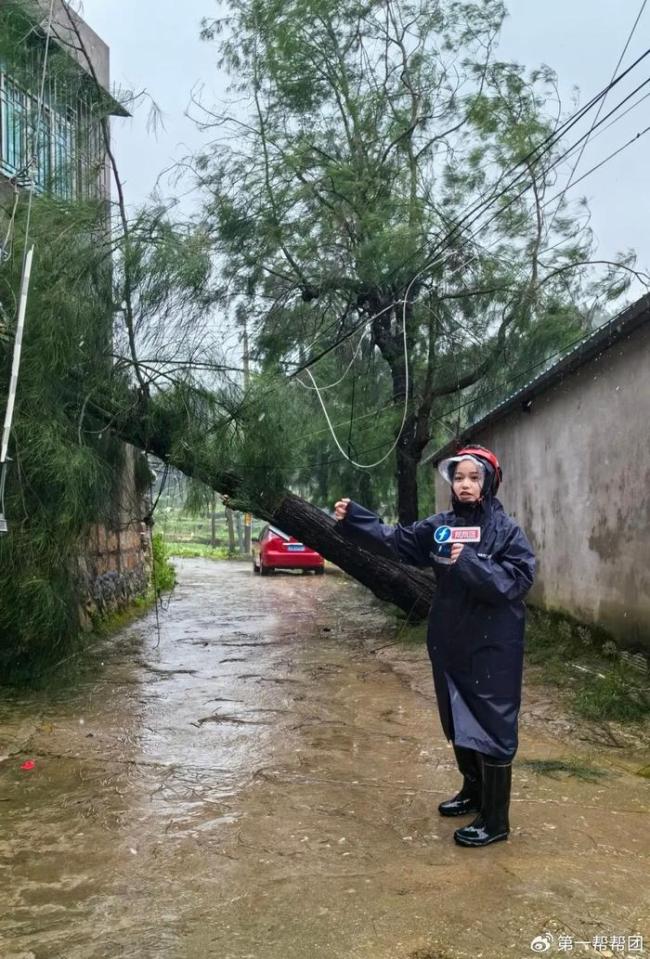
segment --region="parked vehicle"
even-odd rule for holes
[[[266,526],[252,545],[253,565],[253,571],[264,576],[270,574],[277,569],[300,569],[305,572],[312,571],[318,575],[324,573],[324,560],[322,556],[294,538],[271,526]]]

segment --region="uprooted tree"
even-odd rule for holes
[[[0,675],[31,674],[33,666],[65,660],[79,627],[80,588],[75,564],[90,523],[113,521],[125,440],[157,457],[308,542],[386,600],[417,616],[426,613],[432,582],[425,572],[405,569],[391,559],[371,556],[341,538],[331,518],[290,491],[291,457],[285,445],[297,423],[257,385],[245,396],[228,382],[229,369],[219,363],[217,346],[210,350],[203,320],[210,265],[204,237],[195,231],[172,225],[160,209],[143,212],[130,222],[130,243],[115,256],[115,240],[97,203],[71,205],[43,198],[32,212],[31,235],[40,253],[30,295],[18,402],[12,438],[12,457],[4,503],[10,534],[0,537]],[[15,254],[0,264],[0,300],[3,322],[0,338],[1,389],[8,385],[12,347],[11,326],[19,280],[24,210],[16,217]],[[124,270],[129,269],[131,307],[139,342],[151,348],[137,360],[145,388],[134,382],[128,336],[124,329]],[[210,368],[211,388],[205,387],[203,364],[187,358],[200,355]],[[144,490],[152,480],[146,468],[138,480]],[[113,319],[117,325],[114,338],[109,334]]]
[[[518,69],[489,59],[502,8],[489,0],[477,5],[350,4],[232,4],[243,38],[238,62],[232,45],[224,49],[230,70],[238,69],[257,118],[237,155],[223,150],[199,163],[210,206],[196,223],[176,223],[161,204],[130,215],[109,142],[106,116],[100,122],[116,185],[115,217],[107,218],[104,202],[40,198],[34,204],[31,236],[37,248],[5,505],[11,534],[0,539],[0,662],[61,659],[76,628],[78,589],[72,563],[88,523],[109,515],[123,440],[127,440],[310,544],[381,597],[413,615],[425,615],[433,587],[429,574],[368,553],[345,540],[324,508],[361,474],[339,470],[312,395],[297,388],[296,368],[309,365],[338,379],[351,359],[351,372],[334,395],[335,410],[373,424],[373,441],[385,449],[393,440],[376,407],[399,407],[405,396],[404,337],[411,373],[406,420],[395,457],[396,483],[384,472],[379,483],[366,473],[359,492],[392,509],[396,492],[399,518],[412,519],[416,504],[415,470],[424,443],[464,389],[488,376],[491,388],[509,385],[497,363],[562,346],[585,318],[578,306],[588,239],[564,210],[548,236],[539,221],[552,169],[523,167],[531,203],[512,181],[486,236],[455,228],[465,203],[493,188],[507,165],[521,161],[530,145],[549,130],[531,87]],[[9,254],[0,262],[0,390],[7,388],[26,217],[24,204],[18,204]],[[256,356],[248,377],[222,350],[223,325],[236,329],[246,319]],[[469,56],[464,68],[478,87],[468,94],[454,88],[444,58],[480,42],[485,44],[483,65]],[[363,338],[345,358],[336,345],[358,326]],[[606,271],[604,289],[620,295],[622,286]],[[352,61],[373,55],[373,71],[359,70]],[[309,492],[316,505],[296,495],[296,489]],[[355,367],[357,349],[367,366]]]

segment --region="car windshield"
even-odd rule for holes
[[[291,539],[291,537],[278,529],[274,527],[270,526],[269,528],[269,532],[274,535],[279,537],[287,541]]]

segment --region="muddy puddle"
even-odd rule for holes
[[[450,839],[459,822],[439,819],[436,804],[457,790],[453,754],[438,729],[424,649],[400,659],[392,625],[363,589],[338,575],[253,577],[248,564],[179,560],[179,585],[157,633],[153,614],[104,644],[100,665],[72,689],[0,697],[0,956],[4,959],[387,959],[457,959],[551,955],[650,955],[650,782],[634,774],[605,748],[560,738],[555,727],[525,722],[513,779],[512,840],[484,850],[460,849]]]

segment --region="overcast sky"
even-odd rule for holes
[[[140,109],[132,120],[115,120],[112,133],[131,203],[145,199],[163,170],[200,146],[205,138],[186,115],[192,89],[203,87],[206,102],[224,93],[224,78],[218,74],[216,46],[199,40],[200,18],[214,14],[217,4],[212,0],[83,0],[83,15],[91,27],[111,46],[113,84],[149,91],[164,113],[165,129],[156,136],[146,131],[146,109]],[[531,68],[545,62],[557,71],[563,100],[568,109],[574,87],[579,87],[581,104],[608,83],[639,11],[639,0],[510,0],[511,13],[502,36],[499,53],[503,58],[514,59]],[[599,254],[606,258],[623,248],[636,247],[642,268],[650,269],[650,191],[647,180],[650,169],[650,132],[577,187],[570,195],[586,194],[591,205],[593,227],[599,242]],[[588,145],[577,172],[576,178],[650,124],[650,96],[612,129]],[[650,36],[650,5],[642,17],[622,65],[626,67],[647,47]],[[610,93],[603,115],[623,96],[650,74],[650,64],[636,73],[631,87]],[[638,96],[650,91],[649,85]]]

